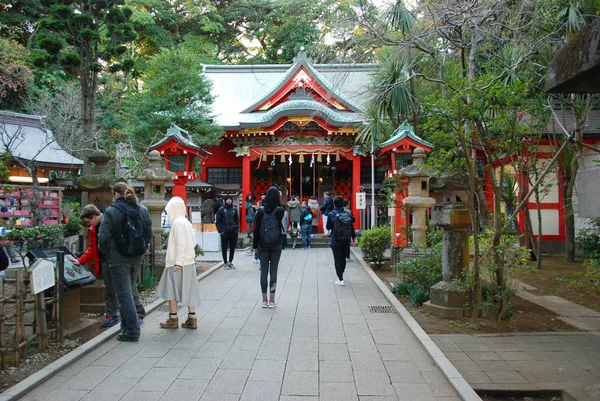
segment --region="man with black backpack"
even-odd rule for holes
[[[335,284],[341,286],[345,286],[343,276],[346,266],[346,255],[349,250],[350,244],[355,242],[355,232],[353,224],[354,218],[350,212],[344,210],[344,200],[340,195],[333,200],[334,208],[329,214],[327,221],[327,229],[330,230],[331,241],[330,246],[333,253],[335,267],[338,278]]]
[[[106,258],[119,304],[122,332],[117,336],[117,340],[132,342],[138,341],[140,334],[140,328],[133,294],[137,278],[140,273],[143,257],[153,237],[151,217],[147,208],[139,204],[134,192],[126,183],[118,182],[113,186],[113,197],[116,201],[105,210],[103,219],[98,232],[98,249]]]

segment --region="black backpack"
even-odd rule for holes
[[[265,212],[262,217],[260,228],[260,244],[262,247],[269,248],[281,245],[281,230],[278,222],[274,215],[274,211],[270,213]]]
[[[336,218],[334,222],[333,229],[333,236],[336,241],[348,241],[352,238],[352,234],[354,230],[353,226],[352,217],[350,213],[346,212],[336,213]]]
[[[144,236],[144,229],[139,211],[139,206],[129,209],[120,204],[113,205],[123,214],[124,222],[121,232],[116,236],[115,240],[117,251],[123,255],[128,256],[140,256],[144,254],[148,248],[149,245]]]

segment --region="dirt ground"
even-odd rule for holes
[[[419,307],[414,307],[408,297],[397,297],[400,301],[425,331],[429,334],[451,334],[455,333],[468,334],[523,332],[566,331],[573,331],[578,330],[558,319],[556,314],[532,303],[515,296],[510,300],[510,308],[515,315],[508,321],[497,322],[495,316],[495,306],[484,312],[477,325],[472,324],[470,318],[456,319],[442,319],[430,314]],[[394,272],[387,265],[383,268],[375,271],[385,284],[389,282],[384,278],[394,276]]]
[[[10,366],[5,370],[0,372],[0,394],[4,391],[78,347],[101,333],[105,330],[99,325],[104,318],[104,315],[84,314],[80,315],[80,321],[90,322],[91,325],[71,335],[67,336],[63,343],[56,343],[50,340],[49,349],[42,352],[38,350],[35,344],[29,347],[26,357],[18,366]],[[145,306],[155,301],[157,298],[154,291],[146,291],[139,294]],[[214,263],[200,262],[196,265],[198,274],[210,268]]]
[[[581,263],[566,263],[560,255],[552,256],[543,255],[542,264],[542,269],[524,275],[520,280],[539,289],[536,291],[529,291],[537,295],[553,295],[558,296],[596,311],[600,312],[600,294],[593,288],[591,283],[586,277],[586,267]]]

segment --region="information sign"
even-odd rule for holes
[[[357,192],[356,195],[356,205],[357,209],[366,209],[366,193],[364,192]]]
[[[55,285],[55,262],[51,261],[47,259],[37,259],[32,265],[29,269],[30,273],[32,289],[32,294],[37,294]]]

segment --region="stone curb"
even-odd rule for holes
[[[37,386],[50,379],[53,375],[67,367],[82,357],[88,352],[109,340],[119,333],[119,326],[116,325],[90,340],[28,377],[24,380],[0,394],[0,401],[16,400]],[[197,276],[198,281],[203,279],[221,267],[224,263],[220,262],[206,271]],[[146,306],[146,313],[149,314],[167,301],[159,299]]]
[[[356,259],[386,297],[392,306],[404,321],[432,358],[441,371],[446,377],[458,394],[461,399],[465,401],[482,401],[478,395],[432,340],[419,325],[416,321],[390,290],[368,266],[360,254],[351,247],[353,253]]]

